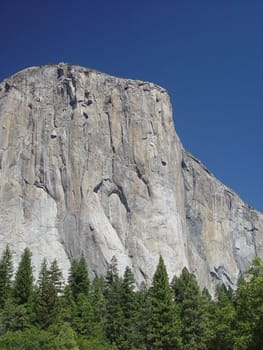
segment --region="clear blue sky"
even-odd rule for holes
[[[155,82],[168,90],[172,99],[176,129],[185,147],[196,156],[224,183],[235,190],[245,202],[263,212],[263,136],[263,0],[154,0],[106,1],[86,0],[42,1],[12,0],[0,2],[1,41],[0,62],[0,80],[28,66],[64,61],[98,69],[113,75]]]

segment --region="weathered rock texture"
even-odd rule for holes
[[[149,284],[160,254],[163,256],[170,276],[180,273],[184,265],[197,274],[201,286],[207,286],[212,292],[216,281],[221,280],[234,287],[240,271],[246,268],[255,255],[263,256],[263,215],[245,205],[236,194],[216,180],[202,164],[184,150],[174,129],[171,106],[167,92],[154,84],[117,78],[90,69],[63,64],[29,68],[5,80],[0,86],[0,249],[9,243],[18,258],[25,246],[29,246],[33,254],[33,260],[37,271],[44,256],[51,260],[56,258],[66,274],[71,257],[84,253],[92,273],[103,274],[113,255],[117,257],[121,273],[127,265],[133,268],[138,284],[145,279]]]

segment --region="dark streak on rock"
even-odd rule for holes
[[[146,186],[149,197],[151,197],[151,192],[150,187],[148,181],[145,180],[144,176],[141,172],[138,166],[137,167],[137,163],[135,166],[135,170],[138,177]]]
[[[228,282],[232,285],[233,285],[233,283],[231,279],[228,274],[224,271],[222,273],[226,278]]]
[[[57,79],[58,79],[62,76],[64,75],[64,70],[62,68],[58,68],[57,71]]]
[[[212,278],[216,278],[214,279],[220,280],[219,276],[217,275],[218,274],[213,271],[210,271],[210,274]]]
[[[144,272],[140,266],[139,269],[139,270],[145,280],[147,280],[147,276]]]
[[[93,192],[98,193],[98,192],[100,189],[103,183],[103,179],[101,182],[94,187]]]
[[[110,138],[111,148],[114,155],[116,152],[115,148],[113,144],[112,132],[112,128],[110,116],[108,112],[106,112],[107,117],[108,119],[108,123],[110,135]]]
[[[189,169],[187,165],[184,160],[184,158],[181,163],[182,169],[185,169],[183,170],[189,171]]]
[[[254,227],[253,228],[251,231],[252,240],[255,252],[255,256],[258,256],[256,241],[256,231],[258,231],[258,229]]]
[[[10,90],[11,86],[7,81],[5,84],[5,92],[8,92]]]
[[[35,181],[33,185],[38,188],[42,189],[43,190],[49,195],[50,195],[51,198],[55,200],[54,198],[48,189],[46,185],[38,181]]]
[[[117,186],[116,184],[117,188],[113,189],[110,194],[110,195],[114,193],[117,194],[121,202],[124,206],[126,209],[127,213],[130,213],[131,211],[129,207],[127,199],[123,191],[122,186],[118,185]]]

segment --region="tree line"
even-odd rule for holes
[[[196,277],[185,268],[181,271],[181,275],[169,281],[164,261],[161,255],[150,288],[143,284],[139,288],[135,288],[135,281],[131,269],[127,267],[123,276],[119,276],[117,259],[113,257],[104,277],[89,279],[88,267],[84,256],[72,260],[67,283],[63,282],[62,273],[55,259],[50,265],[44,258],[39,274],[38,280],[34,281],[30,250],[26,248],[23,253],[17,269],[14,274],[12,254],[8,245],[0,258],[0,350],[62,350],[66,349],[79,350],[203,350],[263,350],[263,264],[259,258],[255,258],[249,270],[240,278],[237,290],[228,289],[223,285],[218,285],[216,299],[212,300],[207,289],[200,291]]]

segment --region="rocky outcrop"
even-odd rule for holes
[[[138,284],[144,280],[149,284],[160,254],[163,256],[170,276],[179,273],[184,266],[197,274],[201,286],[207,286],[211,292],[219,279],[231,286],[235,285],[240,271],[246,268],[255,255],[263,256],[263,216],[243,203],[236,194],[216,180],[200,162],[184,150],[174,129],[171,106],[167,92],[154,84],[117,78],[93,70],[61,63],[63,64],[29,68],[5,80],[0,86],[0,245],[1,249],[8,243],[17,254],[16,261],[26,245],[30,247],[37,271],[44,256],[51,260],[56,257],[66,276],[70,259],[82,253],[87,257],[91,274],[103,274],[113,255],[117,257],[121,273],[127,265],[133,269]]]
[[[218,281],[222,281],[228,286],[235,288],[240,272],[246,270],[255,256],[263,257],[263,215],[246,205],[233,191],[222,184],[195,158],[190,154],[184,151],[182,166],[182,172],[184,180],[185,196],[185,214],[187,227],[188,247],[188,260],[192,270],[196,272],[200,285],[206,285],[212,292]]]

